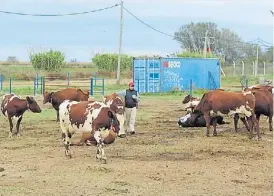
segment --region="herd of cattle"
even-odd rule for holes
[[[60,123],[65,149],[65,154],[71,158],[70,146],[87,144],[88,145],[97,145],[97,150],[96,159],[106,162],[106,157],[104,151],[104,144],[110,144],[114,142],[117,134],[122,138],[126,133],[124,127],[124,100],[115,93],[108,96],[104,96],[102,102],[96,101],[89,98],[89,93],[90,92],[75,88],[68,88],[55,92],[45,92],[44,97],[43,104],[51,103],[57,114],[57,118],[56,121]],[[10,129],[9,137],[13,137],[13,119],[16,123],[16,135],[20,137],[20,124],[24,113],[28,110],[34,113],[41,113],[42,110],[33,97],[27,97],[23,99],[14,94],[7,94],[3,96],[1,107],[2,113],[9,119]],[[73,143],[71,141],[71,137],[76,132],[83,132],[80,141]]]
[[[230,91],[226,91],[222,89],[218,89],[208,92],[203,95],[201,99],[197,98],[187,95],[182,102],[183,104],[183,109],[188,113],[179,119],[178,123],[180,127],[207,127],[206,135],[209,136],[209,129],[212,124],[214,128],[213,136],[217,136],[216,127],[217,124],[230,124],[223,121],[223,116],[234,116],[234,125],[235,131],[237,131],[238,120],[241,119],[250,134],[250,140],[253,136],[253,131],[255,128],[257,135],[259,141],[261,137],[259,125],[260,116],[264,115],[268,117],[269,126],[269,130],[273,132],[273,97],[274,91],[272,86],[268,85],[258,85],[242,89],[243,91],[236,92]]]
[[[45,92],[44,97],[43,104],[51,103],[56,112],[57,116],[56,121],[60,123],[65,150],[65,155],[71,157],[70,146],[77,145],[97,145],[96,159],[106,162],[106,156],[104,150],[104,144],[110,144],[114,142],[117,134],[120,137],[125,137],[126,133],[125,127],[124,106],[124,100],[115,93],[103,97],[102,101],[96,101],[89,98],[89,92],[75,88],[68,88],[55,92]],[[268,85],[260,85],[246,88],[242,91],[238,92],[227,91],[220,89],[210,91],[204,94],[201,99],[187,95],[182,102],[183,108],[188,113],[178,120],[178,124],[183,127],[207,127],[206,135],[209,136],[209,129],[211,125],[214,127],[214,136],[217,136],[216,127],[217,124],[226,124],[223,119],[224,115],[234,116],[234,122],[236,132],[239,118],[243,122],[250,133],[250,138],[253,138],[253,129],[256,129],[258,139],[261,138],[259,126],[260,115],[264,115],[268,117],[270,131],[272,131],[273,105],[273,87]],[[13,119],[16,123],[16,135],[20,137],[20,124],[24,113],[28,110],[34,113],[41,113],[41,109],[33,97],[27,97],[23,99],[14,94],[7,94],[3,96],[1,107],[2,113],[9,119],[10,129],[9,137],[13,137]],[[71,142],[72,135],[76,132],[82,133],[81,141]]]

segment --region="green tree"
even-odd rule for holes
[[[227,64],[232,64],[232,61],[238,59],[245,59],[251,57],[249,56],[254,56],[254,51],[256,54],[256,49],[253,44],[248,44],[242,41],[241,37],[231,30],[226,28],[218,29],[217,24],[210,22],[202,22],[194,23],[192,22],[182,26],[178,31],[174,33],[174,39],[181,44],[181,48],[186,49],[191,52],[200,53],[204,50],[205,36],[207,31],[207,42],[210,47],[211,51],[220,58],[224,59]]]
[[[111,54],[97,54],[92,58],[92,62],[97,66],[99,72],[100,71],[104,71],[113,72],[117,71],[118,58],[118,54],[113,54],[109,53]],[[128,70],[132,68],[132,64],[133,58],[130,56],[124,54],[122,55],[121,56],[121,64],[120,68],[121,72],[124,71]]]
[[[59,51],[49,50],[51,51],[39,53],[33,54],[30,55],[30,61],[33,67],[37,70],[53,71],[60,71],[63,66],[64,66],[65,62],[64,63],[65,58],[64,54]]]

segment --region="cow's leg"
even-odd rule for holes
[[[257,135],[257,139],[260,140],[261,140],[261,136],[259,122],[256,118],[254,113],[252,116],[253,125],[254,124],[256,129]]]
[[[240,118],[243,123],[248,131],[249,133],[250,129],[250,128],[247,122],[245,117],[242,117]]]
[[[56,122],[57,122],[61,121],[59,119],[59,110],[60,109],[56,110],[57,118],[56,117]]]
[[[260,114],[256,114],[256,119],[258,122],[259,124],[260,118]],[[256,126],[257,126],[257,125],[256,124]],[[256,128],[256,127],[255,126],[255,128]],[[264,132],[263,133],[264,135]]]
[[[216,126],[217,124],[217,119],[218,118],[214,117],[213,116],[212,123],[214,130],[213,132],[213,136],[217,136]]]
[[[71,157],[70,147],[71,137],[71,133],[69,131],[68,127],[65,127],[61,121],[60,124],[62,132],[62,136],[65,148],[65,155],[70,157],[71,159],[72,155]]]
[[[17,137],[20,137],[21,136],[19,131],[20,125],[22,119],[22,115],[18,120],[16,126],[16,127],[17,132],[16,133]]]
[[[209,137],[210,121],[210,116],[209,112],[207,112],[204,114],[204,118],[206,122],[206,126],[207,128],[206,132],[206,136]]]
[[[234,124],[235,130],[237,133],[238,130],[238,126],[237,128],[239,118],[239,114],[237,112],[234,116]]]
[[[253,131],[254,123],[252,119],[252,116],[248,117],[247,118],[250,130],[249,137],[249,139],[252,139],[253,137]]]
[[[102,140],[100,131],[98,131],[100,130],[96,131],[95,130],[94,137],[97,143],[97,152],[96,157],[97,161],[98,159],[104,161],[102,162],[106,163],[106,158],[104,150],[104,145],[103,140]]]
[[[269,115],[269,130],[272,131],[273,131],[273,114]]]
[[[9,115],[8,118],[10,126],[10,132],[8,137],[11,138],[12,138],[12,133],[13,135],[12,131],[13,133],[13,124],[12,119]]]

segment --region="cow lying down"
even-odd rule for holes
[[[204,115],[202,115],[197,118],[198,113],[187,113],[187,114],[179,118],[179,119],[178,123],[179,127],[206,127],[206,122],[203,116]],[[222,116],[217,116],[217,124],[221,124],[219,125],[225,124],[229,124],[229,123],[224,121]],[[212,117],[210,123],[212,126]]]

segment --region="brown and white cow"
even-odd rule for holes
[[[273,94],[274,94],[274,90],[273,86],[268,85],[264,85],[260,84],[262,85],[257,85],[251,86],[247,88],[243,89],[245,90],[250,89],[259,89],[268,91]]]
[[[187,95],[182,102],[182,109],[186,111],[187,111],[187,113],[193,112],[194,107],[196,107],[200,101],[200,98],[191,96],[192,95]]]
[[[68,88],[55,92],[50,92],[50,93],[46,91],[44,93],[44,97],[43,104],[46,104],[47,102],[51,103],[53,107],[56,111],[57,116],[56,121],[59,122],[59,106],[64,100],[83,101],[88,101],[89,97],[89,91],[82,90],[77,88]]]
[[[83,146],[84,144],[88,146],[96,145],[98,144],[96,140],[95,139],[93,134],[89,132],[84,132],[82,135],[80,140],[76,142],[71,141],[71,146]],[[109,144],[107,145],[114,143],[114,142],[116,138],[116,132],[115,132],[111,129],[112,130],[102,132],[102,137],[104,145],[105,144]]]
[[[126,137],[125,126],[125,104],[123,100],[118,94],[114,93],[103,97],[103,103],[105,103],[109,108],[115,112],[120,123],[120,130],[118,136],[122,138]]]
[[[70,147],[71,139],[72,135],[76,132],[87,133],[92,133],[97,143],[97,151],[96,158],[102,160],[106,163],[106,158],[103,146],[104,146],[104,141],[103,137],[105,131],[109,132],[109,130],[113,130],[116,133],[118,133],[120,128],[120,124],[114,111],[111,110],[106,104],[99,102],[94,101],[88,102],[90,101],[84,101],[78,102],[76,101],[66,100],[60,104],[59,108],[60,124],[62,132],[62,135],[65,147],[65,154],[71,157]]]
[[[260,117],[262,115],[264,115],[268,117],[269,119],[269,130],[272,131],[273,131],[273,124],[272,126],[273,118],[273,94],[271,93],[272,89],[265,87],[267,88],[260,88],[260,86],[258,87],[246,88],[242,91],[245,92],[252,92],[254,95],[256,100],[255,103],[255,108],[254,110],[256,117],[259,123]],[[235,127],[236,129],[237,123],[237,122],[236,122]]]
[[[253,128],[256,128],[258,140],[261,139],[259,124],[255,117],[254,108],[255,110],[255,98],[254,93],[250,92],[233,92],[225,91],[221,89],[210,91],[204,94],[200,102],[194,109],[199,111],[203,113],[206,123],[207,127],[206,136],[209,136],[210,121],[210,117],[214,117],[218,115],[223,116],[233,116],[237,113],[240,117],[244,116],[247,117],[249,125],[250,130],[250,140],[253,136]],[[213,122],[214,131],[213,135],[215,136],[217,135],[216,128],[216,119]]]
[[[2,113],[8,118],[10,126],[10,129],[9,138],[11,138],[13,134],[13,120],[17,121],[16,122],[16,134],[19,138],[20,134],[19,130],[21,121],[24,113],[28,110],[32,111],[34,113],[41,113],[41,109],[33,97],[28,97],[27,95],[26,99],[22,99],[18,96],[14,94],[7,94],[3,96],[3,97],[1,108]]]
[[[201,99],[197,97],[192,97],[191,95],[187,95],[182,102],[183,104],[183,110],[187,111],[187,114],[192,113],[190,114],[194,114],[193,111],[196,106],[197,106]],[[238,130],[237,126],[239,118],[243,123],[249,132],[249,130],[250,130],[244,116],[240,118],[239,114],[235,114],[234,117],[234,126],[236,133]],[[195,111],[195,115],[197,116],[198,115],[199,117],[199,118],[196,118],[194,122],[196,122],[200,118],[202,122],[202,116],[200,116],[202,114],[198,114],[198,112],[199,111]],[[216,116],[220,121],[221,117],[222,116]],[[194,119],[195,118],[191,119],[194,120]],[[221,123],[216,123],[219,124]],[[239,92],[241,92],[240,90]]]

